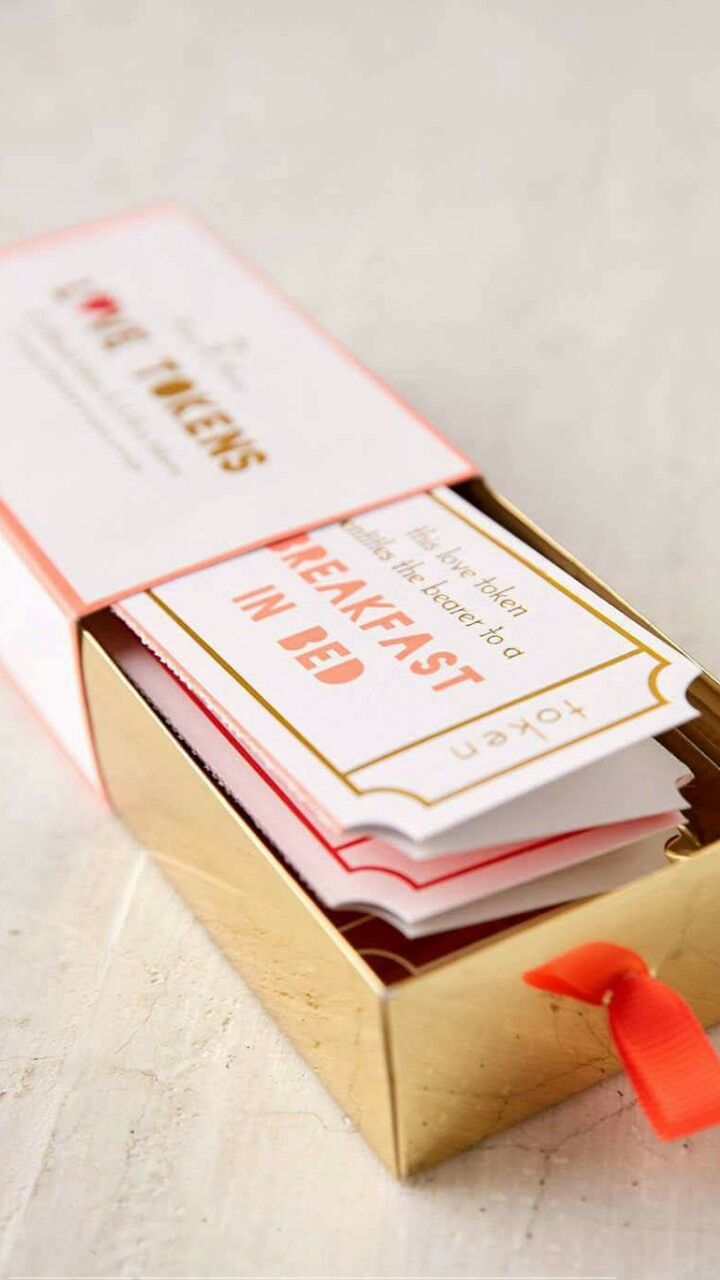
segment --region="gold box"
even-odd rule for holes
[[[609,940],[638,950],[665,981],[682,993],[706,1026],[720,1019],[720,842],[712,844],[720,834],[720,687],[706,674],[693,683],[691,697],[702,717],[666,736],[667,745],[694,770],[687,825],[675,841],[667,867],[613,892],[573,905],[412,942],[373,917],[323,910],[127,681],[102,646],[109,620],[100,613],[84,624],[82,658],[90,713],[100,763],[113,804],[370,1144],[394,1175],[405,1177],[596,1082],[619,1069],[607,1034],[605,1010],[544,994],[523,983],[522,972],[584,941]],[[480,480],[460,487],[465,497],[636,620],[638,615]]]

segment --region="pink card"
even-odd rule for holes
[[[682,819],[677,811],[516,844],[479,849],[419,861],[375,837],[334,837],[316,816],[296,802],[215,717],[212,712],[130,633],[116,631],[104,641],[119,665],[263,833],[288,860],[300,877],[328,907],[361,905],[380,910],[412,933],[426,931],[433,919],[475,904],[475,918],[493,917],[492,901],[478,913],[477,904],[502,894],[502,913],[527,909],[525,901],[513,908],[509,891],[589,862],[624,846],[664,833]],[[580,877],[577,885],[567,878],[548,894],[550,903],[597,891],[604,886],[602,868],[597,877]],[[623,868],[610,867],[610,883],[623,881]],[[661,842],[647,851],[660,866]],[[644,867],[648,856],[640,849]],[[635,863],[630,860],[627,879]],[[543,893],[536,897],[542,906]]]

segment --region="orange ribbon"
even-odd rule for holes
[[[641,956],[631,950],[612,943],[596,942],[576,947],[522,976],[531,986],[598,1005],[607,1003],[610,1030],[619,1056],[631,1080],[647,1118],[658,1136],[667,1141],[686,1136],[720,1122],[720,1060],[694,1012],[678,993],[653,976]]]

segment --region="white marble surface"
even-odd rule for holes
[[[710,3],[475,2],[354,4],[327,0],[96,3],[5,0],[0,9],[0,237],[5,240],[169,195],[193,202],[405,395],[472,452],[492,479],[711,668],[720,669],[718,504],[720,92],[717,68],[720,10]],[[622,1079],[598,1088],[403,1187],[392,1182],[130,839],[84,790],[23,705],[3,686],[0,729],[2,834],[0,917],[0,1272],[20,1276],[617,1276],[629,1280],[700,1280],[717,1273],[720,1248],[720,1131],[666,1148],[651,1138]]]

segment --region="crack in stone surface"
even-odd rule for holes
[[[589,1123],[574,1128],[556,1143],[548,1147],[541,1146],[529,1149],[534,1154],[542,1156],[542,1163],[538,1177],[536,1189],[522,1233],[522,1242],[517,1245],[509,1258],[505,1271],[505,1275],[520,1254],[525,1245],[533,1239],[533,1229],[547,1192],[548,1179],[552,1161],[565,1146],[574,1140],[588,1135],[618,1116],[637,1107],[636,1098],[631,1098],[604,1115]]]

